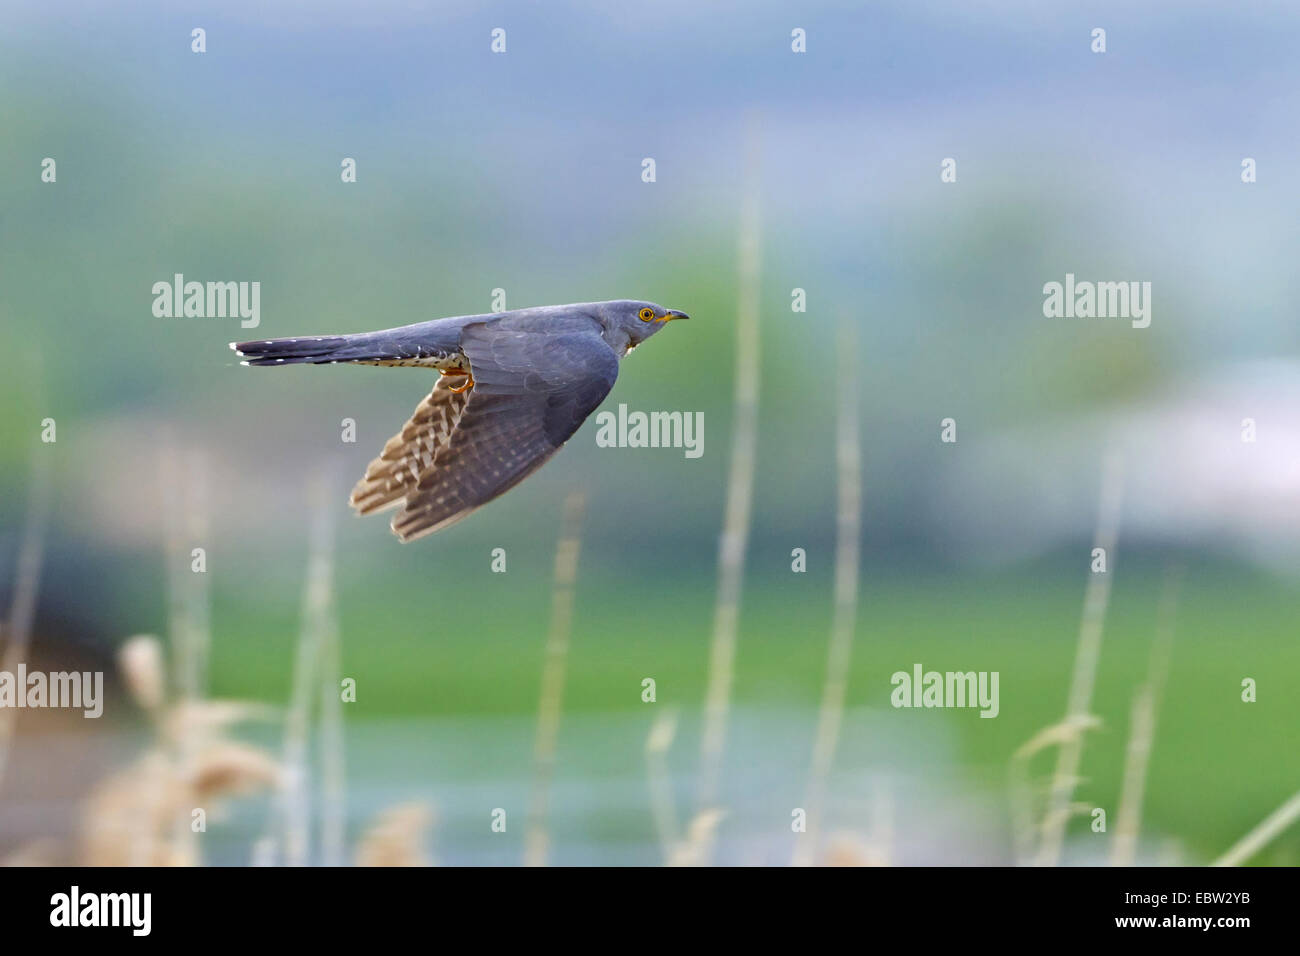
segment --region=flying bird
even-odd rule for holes
[[[533,308],[439,319],[376,332],[231,343],[247,366],[342,363],[435,368],[440,376],[401,431],[387,442],[351,493],[350,503],[360,515],[400,507],[390,526],[403,542],[446,528],[514,487],[548,461],[601,403],[615,382],[621,358],[672,320],[690,317],[646,301],[617,300]]]

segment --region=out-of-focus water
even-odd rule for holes
[[[424,848],[438,864],[511,865],[522,862],[533,786],[533,719],[486,718],[367,720],[346,726],[346,824],[350,848],[380,812],[401,803],[422,802],[434,809],[437,818]],[[1006,816],[993,798],[973,800],[965,784],[957,788],[948,741],[913,722],[905,736],[887,726],[874,711],[846,713],[839,764],[832,776],[824,836],[832,843],[866,847],[894,864],[1006,862]],[[645,751],[653,704],[642,714],[569,715],[563,718],[549,803],[550,863],[557,865],[659,865],[665,861],[654,823]],[[722,798],[727,810],[718,830],[716,861],[741,865],[787,863],[795,847],[791,812],[805,804],[808,757],[816,715],[806,710],[738,709],[731,717]],[[212,813],[201,843],[205,862],[215,865],[248,865],[254,858],[254,844],[280,812],[267,795],[234,800],[223,814]],[[693,726],[684,726],[666,758],[678,832],[683,834],[694,811],[698,740]],[[3,815],[7,838],[63,830],[78,819],[74,799],[12,802]],[[123,762],[147,743],[143,734],[105,729],[99,736],[101,752]],[[38,747],[54,761],[73,741],[51,734]],[[280,743],[266,728],[241,735],[275,749]],[[506,832],[492,832],[493,812],[505,809]],[[319,826],[320,792],[311,791],[309,813]]]

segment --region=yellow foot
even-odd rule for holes
[[[454,393],[460,394],[468,390],[473,387],[475,383],[471,373],[468,371],[455,370],[457,371],[443,371],[442,374],[456,376],[464,375],[466,380],[465,383],[458,387],[448,386],[448,390]]]

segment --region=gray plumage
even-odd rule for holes
[[[251,366],[346,363],[437,368],[441,377],[400,432],[389,441],[351,493],[351,504],[362,515],[401,505],[390,527],[403,542],[443,529],[514,487],[544,464],[570,438],[613,387],[621,358],[669,321],[688,316],[645,301],[617,300],[446,318],[376,332],[234,343],[231,347]]]

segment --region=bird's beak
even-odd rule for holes
[[[679,311],[673,310],[667,310],[660,321],[665,322],[671,321],[675,319],[690,319],[689,315]]]

